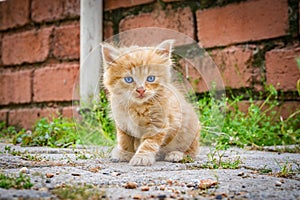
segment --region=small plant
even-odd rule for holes
[[[53,190],[52,191],[53,194],[58,195],[56,196],[60,199],[73,199],[77,200],[86,199],[105,199],[106,197],[105,192],[100,190],[100,189],[95,188],[95,186],[89,185],[85,185],[73,186],[65,185],[67,186],[60,187]]]
[[[267,164],[266,166],[265,164],[263,168],[258,170],[259,173],[262,174],[268,174],[272,172],[272,169],[271,168],[267,168]]]
[[[240,166],[241,162],[240,157],[233,159],[225,159],[224,160],[225,152],[221,152],[221,150],[217,149],[213,149],[215,150],[211,150],[211,152],[207,155],[208,159],[208,160],[204,165],[203,163],[202,168],[217,169],[238,169]]]
[[[0,188],[9,189],[9,188],[22,189],[30,189],[33,185],[30,180],[30,178],[22,173],[20,173],[18,177],[6,175],[1,173],[0,176]]]
[[[187,156],[184,156],[182,160],[178,162],[181,163],[191,163],[195,162],[193,158],[192,159],[189,155],[185,155]]]
[[[287,161],[283,164],[280,164],[276,159],[275,162],[276,162],[280,169],[281,170],[277,173],[275,174],[279,177],[288,177],[293,174],[294,174],[294,172],[293,167],[292,169],[293,164]]]
[[[13,138],[16,134],[24,133],[25,131],[25,129],[21,129],[14,126],[7,126],[5,122],[0,122],[0,138],[5,141],[10,141],[12,137]]]
[[[116,139],[115,132],[115,127],[113,121],[109,115],[109,103],[105,91],[101,90],[99,94],[99,100],[94,102],[93,107],[89,109],[85,109],[80,111],[82,118],[77,124],[77,130],[81,139],[81,143],[83,144],[104,145],[109,146],[115,144]]]
[[[24,146],[39,146],[62,147],[67,147],[71,145],[77,144],[79,142],[79,138],[76,132],[75,124],[68,119],[61,117],[56,118],[52,118],[52,122],[45,118],[38,120],[33,128],[33,132],[29,131],[18,133],[13,139],[13,144],[20,144]]]
[[[300,121],[300,112],[299,110],[290,115],[287,119],[284,119],[278,115],[274,108],[279,105],[278,99],[278,94],[276,90],[273,86],[267,86],[267,98],[260,104],[256,103],[251,97],[249,101],[249,105],[247,113],[245,113],[239,110],[239,104],[244,98],[242,95],[238,96],[231,95],[231,99],[223,97],[221,100],[216,100],[210,96],[205,96],[198,101],[199,108],[201,113],[200,118],[203,128],[201,132],[201,143],[208,145],[221,145],[225,149],[232,144],[240,147],[249,146],[255,147],[264,146],[270,146],[296,144],[300,144],[300,131],[299,127]],[[224,106],[224,102],[227,102],[227,106]],[[226,114],[225,116],[224,109],[226,107]],[[253,96],[250,93],[249,96]]]

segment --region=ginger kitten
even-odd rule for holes
[[[118,144],[112,152],[112,158],[116,161],[129,161],[130,165],[152,165],[156,159],[162,159],[172,162],[177,162],[183,159],[184,155],[195,157],[198,152],[198,143],[200,127],[198,118],[192,106],[186,101],[184,97],[174,85],[171,78],[172,64],[171,53],[173,44],[173,40],[167,40],[154,47],[142,47],[136,46],[117,48],[109,44],[102,44],[102,50],[104,69],[104,75],[103,79],[104,85],[109,91],[109,98],[111,106],[112,116],[116,124]]]

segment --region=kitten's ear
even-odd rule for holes
[[[175,41],[176,40],[173,40],[169,39],[171,40],[166,40],[161,43],[158,45],[157,45],[155,49],[158,51],[160,51],[164,54],[165,54],[170,57],[171,57],[171,54],[173,49],[173,45]]]
[[[111,45],[106,43],[104,43],[100,46],[102,46],[102,57],[104,62],[107,63],[111,63],[119,57],[120,53],[118,49]]]

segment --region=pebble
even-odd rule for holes
[[[75,176],[81,176],[81,174],[77,173],[73,173],[70,175]]]
[[[172,186],[173,182],[173,181],[169,179],[166,181],[169,186]]]
[[[160,194],[156,196],[158,197],[157,198],[161,200],[162,199],[164,199],[168,197],[164,194]]]
[[[135,194],[133,197],[133,199],[142,199],[142,195],[138,194]]]
[[[28,168],[26,167],[22,167],[20,170],[21,173],[24,173],[29,174],[30,172]]]
[[[162,191],[166,190],[165,189],[165,186],[163,185],[162,185],[158,188]]]
[[[244,176],[244,172],[240,172],[239,171],[238,176]]]
[[[208,179],[204,180],[201,180],[199,184],[199,189],[206,189],[212,187],[210,186],[214,186],[218,184],[218,182],[214,180]]]
[[[39,191],[46,192],[48,192],[48,188],[44,187],[40,188],[39,187]]]
[[[147,186],[142,186],[141,189],[141,191],[149,191],[149,187]]]
[[[188,188],[196,186],[195,185],[195,184],[191,182],[186,185]]]
[[[46,173],[46,177],[49,178],[55,177],[54,176],[54,174],[50,173]]]
[[[129,182],[131,181],[128,182],[123,186],[127,189],[136,189],[137,187],[137,183],[135,182]]]
[[[278,187],[282,185],[282,182],[278,181],[275,181],[275,186],[279,186]]]

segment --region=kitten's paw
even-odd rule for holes
[[[165,160],[171,162],[178,162],[183,159],[184,155],[184,153],[179,151],[171,151],[173,152],[169,152],[165,157]]]
[[[155,160],[155,155],[151,154],[137,154],[133,156],[129,163],[130,165],[137,166],[149,166],[153,164],[154,164]]]
[[[117,147],[115,147],[112,152],[112,156],[111,161],[114,162],[127,162],[131,159],[134,154],[134,153],[122,150]]]

